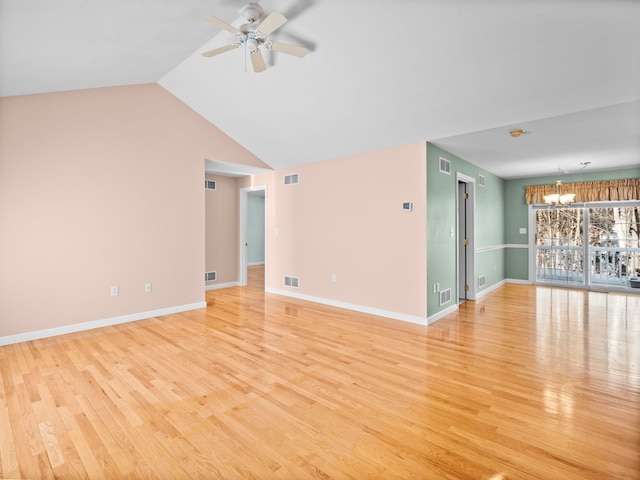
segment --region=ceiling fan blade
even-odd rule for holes
[[[295,45],[279,42],[271,42],[271,49],[275,51],[291,55],[296,56],[301,58],[305,56],[308,52],[307,48],[301,46]]]
[[[259,34],[260,33],[265,36],[270,34],[279,28],[287,22],[287,18],[283,15],[276,12],[271,12],[265,19],[256,30]]]
[[[260,50],[256,50],[250,54],[252,64],[254,72],[259,73],[257,72],[262,72],[266,70],[266,66],[263,55]]]
[[[203,17],[207,21],[227,31],[234,34],[241,33],[241,31],[235,27],[222,20],[210,15],[207,15]]]
[[[238,47],[237,46],[237,44],[230,44],[225,46],[217,48],[216,49],[204,52],[201,54],[205,57],[212,57],[223,53]]]

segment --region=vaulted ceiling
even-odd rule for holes
[[[585,169],[593,171],[640,166],[640,2],[633,0],[299,0],[262,0],[264,12],[279,11],[290,19],[272,38],[308,47],[309,53],[304,59],[273,52],[266,52],[267,72],[254,74],[242,48],[207,59],[200,53],[232,42],[233,35],[201,19],[207,13],[240,26],[239,10],[246,2],[233,0],[55,0],[0,0],[0,97],[154,82],[158,83],[272,167],[280,168],[421,141],[430,141],[506,179]],[[527,131],[521,138],[511,138],[507,133],[515,127]]]

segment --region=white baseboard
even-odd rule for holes
[[[407,322],[422,325],[428,325],[426,318],[422,317],[395,312],[349,303],[308,295],[276,289],[267,288],[266,292],[294,298],[350,310]]]
[[[232,287],[239,286],[239,282],[235,281],[237,282],[230,282],[218,284],[205,285],[205,291]]]
[[[427,324],[430,325],[437,321],[438,320],[458,310],[458,306],[459,305],[455,304],[427,318]]]
[[[501,281],[486,288],[475,292],[476,294],[476,300],[480,299],[480,298],[489,293],[505,285],[506,281],[507,280],[501,280]]]
[[[504,281],[507,283],[519,284],[528,285],[532,285],[532,282],[528,281],[530,280],[514,279],[510,279],[508,278]]]
[[[120,324],[160,316],[202,308],[206,308],[206,301],[182,305],[149,311],[109,318],[93,321],[69,325],[42,330],[0,337],[0,346],[40,339],[71,333]]]
[[[264,265],[265,263],[264,261],[261,261],[257,262],[249,262],[248,261],[247,266],[251,266]]]

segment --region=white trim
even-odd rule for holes
[[[205,291],[221,289],[224,288],[235,287],[240,285],[239,282],[235,281],[237,282],[230,282],[218,284],[206,285],[205,287]]]
[[[149,311],[108,318],[99,320],[80,323],[47,329],[0,337],[0,346],[40,339],[66,334],[110,326],[140,320],[202,308],[206,308],[206,301],[182,305]]]
[[[489,293],[505,285],[506,281],[507,280],[502,280],[498,282],[485,289],[484,288],[479,292],[478,292],[476,296],[476,300],[477,300]]]
[[[507,248],[508,247],[504,244],[500,245],[497,245],[485,247],[482,247],[476,248],[475,252],[477,253],[481,253],[491,251],[499,250]]]
[[[265,262],[263,261],[259,261],[257,262],[247,262],[247,266],[252,266],[265,265]]]
[[[531,285],[532,283],[532,282],[528,280],[516,279],[510,279],[508,278],[504,281],[507,283],[518,284],[527,285]]]
[[[458,308],[458,304],[455,304],[450,307],[439,312],[427,318],[427,325],[430,325],[444,317],[448,315],[457,311],[459,307]]]
[[[265,290],[270,293],[294,298],[317,303],[374,315],[412,323],[426,326],[428,323],[427,319],[423,317],[411,315],[395,312],[354,304],[303,294],[276,289],[268,288]]]
[[[475,249],[476,253],[481,253],[485,252],[498,250],[512,248],[518,248],[527,249],[530,247],[526,244],[502,244],[498,245],[491,246],[485,247],[480,247]]]

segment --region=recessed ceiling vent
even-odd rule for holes
[[[217,279],[217,272],[215,271],[211,271],[209,272],[205,272],[205,282],[209,282],[216,281]]]
[[[217,187],[216,182],[217,181],[211,180],[205,180],[205,189],[210,190],[216,190]]]
[[[440,291],[439,296],[440,302],[440,306],[444,305],[450,302],[451,300],[451,289],[449,288],[450,289],[442,290]]]
[[[284,183],[285,185],[289,185],[298,184],[299,182],[299,174],[295,173],[295,174],[284,175]]]
[[[284,278],[284,282],[285,286],[295,288],[299,288],[299,278],[297,277],[285,276]]]
[[[484,175],[480,174],[478,174],[478,185],[482,187],[485,187],[486,183],[486,180]]]
[[[441,173],[450,174],[451,172],[451,162],[448,160],[440,156],[439,161],[439,170]]]

